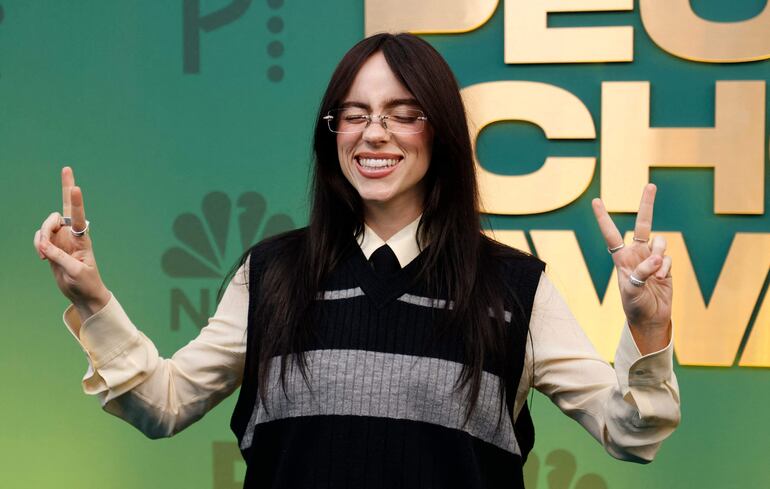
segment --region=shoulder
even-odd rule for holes
[[[297,229],[285,232],[266,238],[250,247],[246,253],[248,257],[250,268],[254,270],[262,270],[271,263],[280,260],[297,256],[306,242],[308,231],[307,227]]]
[[[483,254],[487,256],[490,264],[499,267],[505,272],[524,271],[539,274],[545,270],[546,263],[530,253],[509,246],[495,240],[486,235],[482,235],[482,246]]]

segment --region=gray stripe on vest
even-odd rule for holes
[[[505,411],[504,404],[499,430],[497,424],[500,410],[498,377],[487,372],[482,373],[478,403],[468,423],[464,426],[463,392],[455,392],[454,385],[462,368],[460,363],[434,358],[358,350],[317,350],[306,352],[311,393],[293,361],[286,371],[286,397],[279,383],[280,361],[277,357],[271,362],[268,394],[266,401],[269,415],[259,397],[240,445],[241,449],[248,449],[252,444],[256,425],[282,419],[304,416],[335,415],[348,415],[410,420],[424,422],[464,431],[473,436],[514,454],[520,454],[510,417]]]
[[[447,307],[447,300],[414,295],[406,293],[398,298],[398,300],[407,303],[424,307],[429,307],[443,309]],[[322,291],[318,293],[316,297],[317,300],[338,300],[352,298],[365,295],[363,291],[359,286],[355,288]],[[504,311],[505,322],[511,322],[512,314],[508,311]],[[448,301],[448,308],[453,309],[454,305],[454,301]],[[491,308],[488,310],[491,317],[495,316]]]
[[[359,287],[346,289],[330,290],[319,292],[316,296],[316,300],[338,300],[352,298],[364,295],[363,290]]]
[[[438,299],[414,295],[405,293],[397,299],[410,304],[426,307],[429,307],[443,309],[447,307],[447,301],[444,299]],[[449,301],[448,309],[453,309],[454,305],[453,301]]]
[[[447,307],[447,301],[443,299],[437,299],[428,297],[412,295],[413,294],[404,294],[397,300],[411,304],[425,307],[429,307],[443,309]],[[504,311],[504,317],[506,322],[510,322],[512,317],[511,311]],[[454,301],[449,301],[448,305],[448,309],[453,309],[454,305]],[[489,313],[491,317],[494,317],[494,311],[489,307]]]

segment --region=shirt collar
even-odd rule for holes
[[[367,260],[368,260],[374,251],[384,244],[386,244],[392,249],[398,260],[401,267],[404,267],[420,254],[420,250],[417,240],[417,230],[422,214],[413,221],[400,230],[386,241],[382,240],[368,225],[364,224],[364,232],[358,237],[357,241]]]

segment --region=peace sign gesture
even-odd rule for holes
[[[88,222],[85,217],[82,190],[76,186],[71,167],[64,167],[61,172],[63,209],[63,216],[57,212],[53,212],[46,218],[41,227],[35,234],[33,243],[41,259],[48,259],[58,287],[67,298],[73,303],[84,320],[102,308],[110,300],[110,293],[101,280],[94,257],[91,239],[88,233]]]
[[[633,243],[628,246],[624,245],[622,236],[607,212],[602,201],[598,198],[591,201],[595,216],[616,268],[623,308],[632,333],[641,353],[644,354],[663,349],[670,341],[673,286],[670,272],[672,263],[671,257],[665,255],[666,241],[662,236],[656,236],[650,242],[650,237],[656,188],[655,184],[647,184],[644,189],[635,224]]]

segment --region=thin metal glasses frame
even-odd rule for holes
[[[339,111],[342,109],[337,109],[331,111],[321,118],[327,122],[328,128],[331,132],[341,134],[351,134],[360,133],[366,130],[376,117],[378,123],[383,127],[383,129],[393,134],[416,134],[422,132],[424,129],[424,122],[429,120],[422,111],[416,110],[414,111],[424,115],[417,116],[417,120],[423,121],[423,123],[417,131],[393,131],[387,124],[387,120],[393,115],[389,114],[382,114],[378,115],[370,114],[360,114],[367,119],[366,123],[360,130],[352,131],[338,131],[333,129],[332,125],[334,118],[333,112]]]

